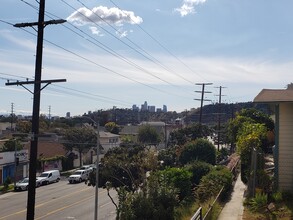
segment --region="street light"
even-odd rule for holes
[[[97,122],[95,121],[91,118],[87,116],[83,116],[81,117],[86,118],[90,120],[96,125],[97,129],[97,147],[96,152],[97,156],[96,163],[96,173],[95,180],[96,178],[95,193],[95,203],[94,216],[94,220],[98,220],[98,191],[99,175],[99,147],[100,143],[99,138],[100,140],[99,133],[99,121]]]

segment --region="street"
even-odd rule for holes
[[[48,220],[55,219],[62,220],[60,219],[83,220],[92,220],[94,217],[95,187],[85,185],[84,182],[77,184],[69,184],[68,181],[64,179],[59,182],[40,187],[36,189],[35,219],[35,220],[39,219]],[[27,191],[20,192],[11,192],[1,195],[0,196],[0,220],[19,220],[26,219]],[[98,197],[99,201],[98,212],[99,220],[114,220],[116,215],[115,207],[108,196],[106,190],[99,188],[99,192]],[[117,201],[117,197],[115,191],[111,191],[112,198]]]

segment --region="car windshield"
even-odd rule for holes
[[[47,173],[43,173],[38,177],[47,177],[49,175]]]
[[[82,173],[82,171],[77,171],[73,174],[77,175],[81,175]]]
[[[21,183],[28,183],[29,181],[29,179],[27,178],[25,178],[19,181]]]

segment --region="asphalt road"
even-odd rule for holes
[[[54,219],[59,220],[67,219],[74,220],[90,220],[94,219],[95,188],[87,186],[83,183],[73,184],[69,184],[67,180],[61,180],[60,182],[51,184],[37,188],[36,191],[35,219],[50,220]],[[21,192],[11,192],[1,195],[0,196],[0,220],[26,220],[27,191],[23,191]],[[116,215],[115,211],[115,207],[108,196],[106,189],[99,189],[98,198],[99,199],[98,212],[99,220],[114,220]],[[117,200],[117,197],[114,191],[110,191],[111,195]]]

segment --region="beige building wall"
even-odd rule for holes
[[[291,103],[282,103],[280,104],[279,113],[279,149],[279,186],[280,190],[285,191],[290,190],[288,191],[293,191],[293,104]]]

